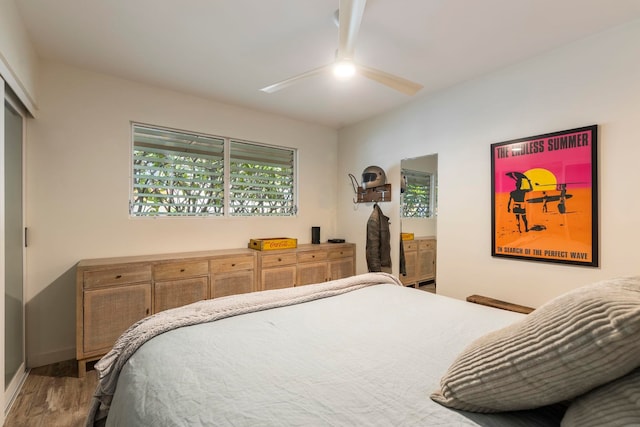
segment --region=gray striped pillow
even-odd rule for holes
[[[573,401],[566,412],[560,427],[619,427],[640,426],[640,368],[631,373],[595,389]]]
[[[493,412],[528,409],[543,406],[573,398],[628,373],[640,365],[640,277],[631,277],[604,281],[581,287],[551,300],[518,322],[500,330],[492,332],[474,341],[461,353],[441,379],[441,387],[430,396],[435,401],[449,407],[476,412]]]

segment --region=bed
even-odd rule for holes
[[[124,333],[111,352],[96,364],[100,380],[86,426],[397,426],[560,426],[573,401],[552,389],[551,400],[524,395],[525,405],[511,405],[510,396],[493,398],[500,403],[507,401],[507,409],[484,403],[469,407],[463,395],[480,391],[484,398],[494,387],[484,379],[499,372],[512,383],[503,387],[510,395],[513,384],[523,389],[520,374],[500,368],[505,355],[478,356],[489,337],[498,351],[523,344],[510,342],[521,333],[522,325],[532,334],[541,328],[539,324],[528,324],[530,316],[478,305],[402,286],[393,276],[383,273],[371,273],[331,282],[204,301],[157,314],[137,323]],[[633,374],[639,365],[640,345],[632,343],[635,355],[622,361],[624,367],[579,387],[568,382],[572,400],[599,386]],[[624,341],[640,341],[640,309],[632,319],[639,327],[624,336]],[[530,361],[545,358],[549,350],[538,348],[526,366],[540,366]],[[536,372],[523,376],[533,384],[524,388],[526,393],[535,388]],[[506,331],[507,341],[495,344],[495,331]],[[620,362],[619,354],[597,356],[605,362],[609,356]],[[541,372],[557,372],[543,362]],[[524,349],[517,352],[516,371]],[[473,378],[460,382],[460,372]],[[640,279],[631,290],[638,292]],[[462,382],[464,390],[455,389]]]

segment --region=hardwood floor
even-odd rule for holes
[[[88,370],[86,377],[81,379],[77,377],[77,364],[75,360],[71,360],[31,370],[5,421],[4,427],[70,427],[83,426],[92,396],[97,384],[96,370]]]

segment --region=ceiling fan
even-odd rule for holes
[[[355,42],[357,38],[365,8],[366,0],[340,0],[338,14],[339,42],[335,62],[319,67],[260,89],[262,92],[271,93],[281,90],[299,81],[323,73],[331,68],[338,77],[347,78],[357,73],[365,77],[408,95],[415,95],[423,86],[419,84],[383,71],[359,64],[354,61]]]

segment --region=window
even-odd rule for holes
[[[231,215],[240,216],[254,215],[267,216],[289,216],[295,214],[294,195],[294,150],[278,148],[231,140],[230,145],[230,182],[229,211]]]
[[[295,150],[187,132],[165,129],[133,123],[133,155],[132,194],[129,213],[134,216],[221,216],[227,214],[237,216],[295,216]]]
[[[406,179],[406,189],[402,195],[403,199],[402,206],[402,217],[407,218],[420,218],[431,217],[435,211],[435,190],[436,184],[432,174],[426,172],[403,169],[402,172]]]
[[[155,128],[134,124],[133,129],[133,199],[131,205],[131,214],[137,216],[172,216],[223,215],[223,165],[224,141],[219,138]]]

